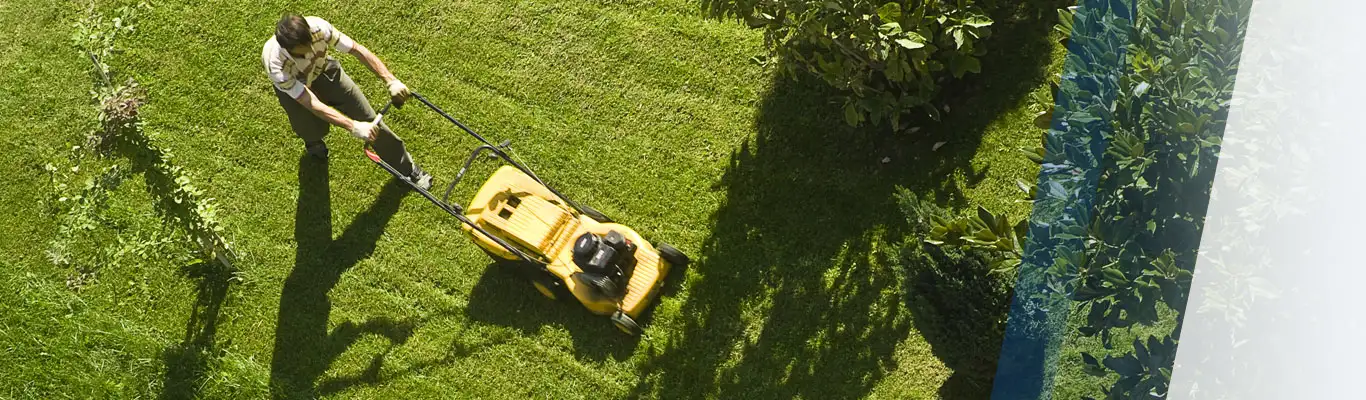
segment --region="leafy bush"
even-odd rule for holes
[[[1001,313],[999,322],[1004,322],[1005,307],[1009,300],[1006,296],[1010,290],[1011,277],[992,273],[1001,271],[1000,265],[1019,259],[1014,252],[998,244],[1011,239],[1007,239],[989,244],[970,237],[975,234],[987,234],[992,228],[982,228],[974,233],[963,235],[963,240],[955,241],[943,233],[944,224],[953,225],[963,224],[974,225],[980,223],[979,216],[956,217],[944,209],[921,199],[904,188],[898,188],[897,202],[910,227],[907,238],[900,248],[901,266],[913,273],[928,273],[934,276],[937,283],[956,282],[971,280],[978,284],[968,285],[956,285],[955,296],[994,303],[1001,307],[993,311]],[[961,315],[945,314],[946,318],[962,320],[953,324],[977,324],[981,321],[968,321]],[[954,334],[971,335],[977,333],[990,334],[991,332],[974,332],[970,330],[953,330]],[[1006,221],[1003,214],[998,221]]]
[[[897,194],[898,206],[907,219],[909,231],[899,250],[899,266],[908,277],[909,302],[914,312],[917,330],[934,346],[939,359],[958,374],[967,374],[953,379],[967,383],[940,393],[947,398],[984,398],[988,396],[1006,324],[1006,316],[1010,306],[1012,281],[1009,275],[991,273],[993,265],[1000,265],[1013,258],[1013,253],[994,246],[988,248],[965,244],[979,241],[974,236],[991,230],[983,227],[964,240],[956,241],[941,231],[945,225],[978,225],[977,216],[958,217],[900,187]],[[1006,220],[992,218],[1000,224]]]
[[[811,73],[847,95],[844,102],[845,120],[851,125],[886,121],[899,130],[902,116],[918,107],[938,120],[939,110],[931,104],[939,89],[939,82],[947,76],[959,77],[981,71],[980,58],[986,50],[977,43],[990,35],[993,22],[972,0],[899,0],[706,0],[703,8],[716,18],[730,17],[742,20],[751,27],[765,30],[765,42],[770,51],[766,60],[781,60],[784,74]]]

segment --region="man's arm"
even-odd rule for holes
[[[367,141],[373,140],[373,122],[356,121],[346,116],[334,108],[318,100],[309,88],[305,87],[303,91],[294,99],[311,112],[329,123],[350,131],[352,135]],[[358,128],[362,129],[358,133]],[[365,137],[361,137],[362,133]]]
[[[349,52],[365,65],[385,82],[392,102],[400,106],[411,96],[411,91],[389,71],[383,62],[365,47],[358,43],[353,42],[352,47]]]
[[[349,53],[354,56],[365,65],[383,81],[387,84],[388,83],[396,80],[393,74],[389,71],[384,63],[364,46],[357,42],[353,44]]]

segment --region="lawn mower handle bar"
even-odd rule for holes
[[[524,261],[542,265],[548,265],[547,261],[538,260],[489,232],[476,224],[463,214],[462,207],[457,204],[453,204],[437,199],[428,191],[411,184],[408,185],[433,203],[462,222],[486,237],[490,239],[503,248]],[[375,160],[380,166],[395,176],[402,176],[397,170],[382,160]],[[366,147],[370,147],[367,143]]]
[[[464,223],[523,260],[544,266],[549,263],[536,259],[498,237],[491,234],[465,216],[460,205],[450,203],[448,199],[455,185],[459,183],[473,161],[481,153],[486,150],[491,152],[529,176],[581,213],[585,213],[580,205],[547,184],[528,168],[510,157],[505,150],[510,146],[510,140],[499,145],[495,145],[479,134],[460,122],[418,93],[412,92],[413,97],[484,144],[472,152],[457,175],[448,186],[440,200],[428,191],[414,186],[422,195]],[[379,112],[375,120],[379,120],[393,107],[403,107],[390,100]],[[401,175],[391,166],[381,160],[377,160],[380,165],[394,175]]]
[[[412,96],[431,109],[484,144],[473,152],[458,175],[448,186],[442,201],[446,202],[451,192],[478,153],[484,150],[488,150],[531,177],[554,194],[562,199],[572,207],[581,213],[585,213],[582,207],[576,202],[546,183],[528,167],[512,159],[505,150],[510,145],[510,140],[499,145],[495,145],[484,137],[460,122],[417,92],[411,92]],[[380,111],[379,116],[385,115],[392,106],[402,108],[402,104],[397,104],[390,100]]]

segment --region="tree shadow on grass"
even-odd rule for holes
[[[566,301],[552,301],[535,290],[528,280],[513,270],[518,265],[495,262],[490,264],[471,291],[468,304],[465,311],[470,320],[514,328],[524,335],[535,335],[545,326],[560,326],[572,336],[576,355],[596,361],[603,361],[609,357],[616,360],[623,360],[630,356],[639,338],[624,335],[614,327],[606,317],[594,315],[581,305]]]
[[[385,356],[396,346],[402,345],[415,332],[417,321],[377,316],[358,323],[347,321],[329,331],[328,326],[331,305],[328,293],[338,282],[341,275],[371,253],[389,220],[397,211],[407,188],[396,180],[390,180],[370,207],[355,218],[340,237],[332,239],[332,221],[327,163],[302,156],[299,167],[300,190],[296,215],[295,239],[297,244],[296,265],[285,282],[280,303],[272,362],[270,386],[274,398],[311,398],[341,390],[353,385],[377,382]],[[374,356],[368,368],[358,376],[328,380],[314,386],[334,360],[365,335],[376,335],[391,340],[390,348]]]
[[[856,130],[843,125],[836,94],[806,77],[793,82],[779,77],[759,107],[754,136],[731,154],[730,164],[715,189],[725,191],[725,201],[712,217],[712,233],[700,249],[674,331],[661,333],[669,340],[663,353],[645,362],[632,397],[689,398],[861,398],[900,363],[919,363],[894,358],[896,346],[907,338],[913,326],[925,328],[912,314],[927,307],[906,294],[927,283],[924,277],[898,272],[894,251],[884,244],[904,231],[906,218],[897,208],[893,194],[900,185],[957,209],[969,204],[952,176],[961,172],[971,186],[987,172],[970,167],[987,126],[1044,82],[1052,48],[1049,35],[1052,2],[1031,2],[995,11],[997,24],[980,74],[947,85],[943,97],[952,110],[942,122],[909,121],[924,128],[916,133],[891,134],[875,128]],[[982,376],[975,371],[994,371],[994,356],[999,352],[1000,332],[957,332],[933,328],[925,336],[939,361],[956,372],[939,392],[949,398],[981,398],[973,387],[989,388],[990,375]],[[952,302],[957,294],[920,290],[921,296]],[[950,336],[961,334],[986,335],[982,341],[963,341]],[[933,143],[948,142],[936,151]]]
[[[186,399],[195,397],[201,382],[206,377],[210,360],[221,356],[221,348],[216,341],[215,336],[219,313],[231,283],[232,271],[216,263],[201,262],[182,267],[180,272],[184,277],[197,280],[195,302],[181,342],[165,350],[162,357],[167,369],[163,379],[164,384],[160,399]]]
[[[141,121],[139,111],[145,100],[145,93],[138,89],[126,87],[101,104],[104,112],[99,133],[86,139],[98,156],[116,162],[125,160],[128,164],[127,173],[117,170],[110,170],[100,178],[99,184],[111,191],[133,174],[140,174],[152,199],[155,212],[168,227],[194,234],[203,222],[187,216],[199,214],[197,208],[208,203],[194,196],[185,196],[187,184],[180,181],[179,168],[170,163],[168,154],[148,137],[137,122]],[[178,272],[183,277],[196,282],[196,295],[182,341],[163,350],[162,357],[165,367],[160,399],[179,399],[196,397],[211,367],[211,363],[224,353],[216,340],[216,331],[219,315],[236,271],[235,266],[224,264],[220,258],[210,262],[202,261],[181,267]]]
[[[990,397],[1014,283],[1012,279],[989,275],[985,260],[976,254],[947,254],[932,246],[922,245],[919,258],[901,260],[909,279],[906,299],[914,315],[916,330],[931,344],[933,355],[955,372],[938,388],[939,397],[947,399],[985,399]],[[1015,104],[1048,79],[1051,56],[1055,45],[1049,34],[1056,21],[1056,9],[1067,4],[1054,0],[1032,0],[1018,4],[1004,5],[991,10],[999,28],[988,47],[993,51],[984,60],[981,78],[958,98],[965,101],[961,107],[983,107],[982,122],[990,121],[988,117]],[[1018,134],[1039,138],[1043,131],[1031,131]],[[1028,216],[1012,216],[1016,221]]]

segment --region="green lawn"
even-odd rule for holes
[[[135,78],[148,89],[145,127],[221,208],[219,216],[241,257],[239,280],[197,269],[167,237],[137,177],[118,187],[99,229],[133,244],[82,279],[46,258],[60,222],[44,210],[51,184],[41,166],[59,159],[95,124],[86,58],[69,47],[70,24],[83,16],[86,2],[0,1],[0,127],[9,162],[0,165],[6,220],[0,234],[0,397],[414,398],[984,398],[998,348],[969,345],[915,319],[911,279],[892,264],[901,223],[892,196],[898,184],[960,209],[979,204],[1023,216],[1014,180],[1032,181],[1038,168],[1014,151],[1038,141],[1030,95],[1059,67],[1062,51],[1049,36],[1050,6],[1020,6],[1019,21],[1000,20],[981,75],[949,87],[949,116],[913,134],[893,136],[845,127],[828,94],[813,83],[778,80],[746,59],[763,51],[761,34],[734,22],[704,20],[695,1],[364,1],[340,12],[317,2],[156,2],[111,62],[121,78]],[[260,67],[260,49],[280,12],[288,7],[325,18],[377,53],[406,84],[495,140],[512,139],[516,154],[561,191],[690,254],[696,263],[673,278],[640,339],[628,339],[581,308],[548,302],[512,275],[490,268],[489,258],[461,236],[457,221],[398,185],[361,155],[358,143],[334,129],[329,164],[304,159]],[[475,142],[432,113],[410,106],[386,118],[421,163],[445,183]],[[341,62],[378,105],[383,89],[377,79],[349,56]]]

